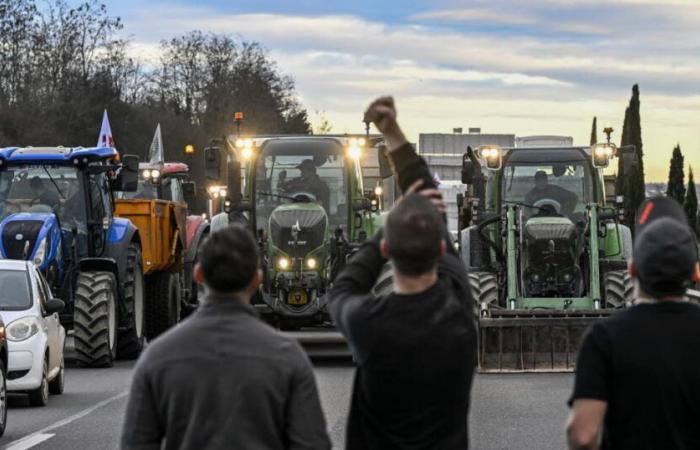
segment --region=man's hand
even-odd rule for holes
[[[443,214],[447,212],[447,207],[442,196],[441,192],[437,189],[433,188],[420,190],[421,186],[424,184],[424,180],[420,179],[413,183],[407,190],[402,197],[399,198],[394,204],[398,204],[403,196],[409,195],[417,192],[421,195],[429,199],[439,212]]]
[[[384,136],[387,142],[387,148],[389,152],[396,150],[408,142],[399,126],[397,120],[397,115],[393,97],[385,96],[374,100],[369,106],[365,112],[364,117],[364,122],[372,122],[376,127]]]

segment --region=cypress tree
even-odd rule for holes
[[[640,205],[645,198],[646,194],[643,159],[643,149],[641,131],[640,102],[638,86],[636,83],[632,89],[632,95],[628,106],[626,109],[621,142],[622,146],[634,144],[639,163],[638,171],[630,173],[624,171],[623,157],[618,159],[618,166],[617,192],[624,196],[625,222],[628,226],[633,227],[637,211]]]
[[[672,157],[670,161],[670,167],[666,195],[669,197],[674,199],[682,205],[684,204],[686,192],[684,173],[684,158],[680,149],[680,145],[676,145],[673,151]]]
[[[697,194],[692,167],[689,168],[689,178],[684,205],[685,212],[688,217],[689,224],[696,234],[700,234],[698,213],[698,201]]]
[[[592,124],[591,136],[590,140],[590,144],[593,145],[597,144],[597,117],[594,116]]]

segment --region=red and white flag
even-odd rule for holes
[[[115,147],[115,142],[112,133],[106,109],[104,111],[101,128],[96,147]]]

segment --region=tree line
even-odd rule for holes
[[[110,15],[106,6],[95,0],[89,0],[73,6],[67,0],[0,0],[0,97],[0,146],[35,145],[93,146],[96,142],[103,109],[107,108],[117,147],[122,153],[132,153],[145,157],[157,122],[161,123],[167,160],[183,160],[183,147],[189,143],[201,150],[210,139],[235,132],[233,112],[245,111],[245,133],[311,133],[307,112],[298,101],[293,80],[279,71],[275,63],[260,44],[226,36],[193,31],[160,43],[160,57],[154,61],[140,61],[130,56],[129,42],[118,35],[124,26],[120,18]],[[189,160],[195,180],[203,181],[201,156]]]

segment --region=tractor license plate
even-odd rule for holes
[[[308,296],[306,290],[299,288],[294,288],[289,291],[287,299],[287,303],[290,305],[299,306],[306,305],[308,302]]]

